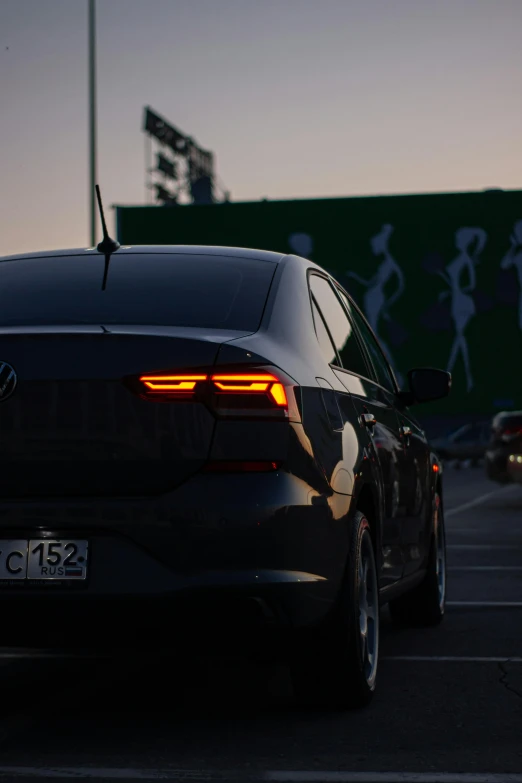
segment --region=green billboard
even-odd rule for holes
[[[449,369],[453,375],[452,396],[430,409],[434,413],[488,415],[500,409],[522,407],[522,191],[487,191],[483,192],[231,203],[169,207],[117,207],[117,232],[121,244],[192,244],[249,247],[294,253],[308,257],[330,271],[357,300],[383,344],[400,379],[410,367],[428,364]]]

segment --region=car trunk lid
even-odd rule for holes
[[[4,328],[0,330],[0,359],[13,367],[17,377],[16,389],[0,405],[0,498],[88,496],[143,496],[168,492],[200,468],[208,458],[215,424],[214,415],[199,401],[183,400],[170,404],[147,400],[132,392],[124,382],[126,378],[142,374],[212,366],[221,343],[244,333],[229,331],[199,330],[195,328],[119,326],[101,326]]]

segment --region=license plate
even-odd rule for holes
[[[87,579],[87,568],[88,542],[84,540],[19,539],[17,540],[0,540],[0,580],[70,580],[81,581]]]

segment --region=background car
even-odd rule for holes
[[[484,458],[485,452],[490,441],[490,433],[491,427],[490,420],[468,423],[444,436],[432,439],[431,443],[441,459],[449,461],[453,460],[464,461],[469,460],[475,464]]]
[[[522,483],[522,453],[514,453],[509,455],[507,463],[507,471],[511,479],[515,483]]]
[[[441,466],[409,408],[449,393],[450,375],[434,369],[411,370],[408,391],[400,392],[384,354],[364,317],[344,290],[319,266],[302,258],[263,251],[216,247],[120,247],[104,242],[96,249],[49,252],[0,259],[0,283],[5,298],[1,314],[0,477],[0,573],[5,608],[28,629],[60,614],[69,634],[76,628],[89,639],[105,612],[116,627],[128,605],[133,629],[144,612],[186,645],[195,638],[220,641],[226,631],[285,632],[296,695],[305,704],[366,705],[375,691],[379,643],[379,604],[389,603],[393,618],[402,623],[437,625],[443,618],[445,605],[445,547]]]
[[[485,470],[488,478],[501,484],[510,483],[513,479],[508,467],[509,457],[513,455],[522,454],[522,411],[505,411],[496,415],[491,421],[491,439],[485,455]]]

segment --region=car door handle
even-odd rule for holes
[[[409,439],[412,433],[411,427],[407,426],[403,426],[399,429],[406,445],[409,443]]]
[[[373,429],[377,422],[375,417],[373,414],[369,413],[363,413],[361,416],[361,420],[362,424],[370,429]]]

